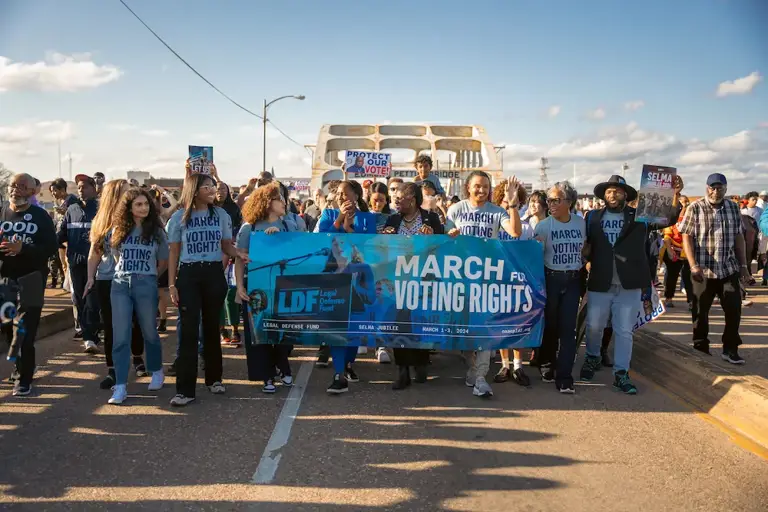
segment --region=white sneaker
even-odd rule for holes
[[[98,348],[95,342],[90,340],[85,340],[84,343],[84,352],[90,354],[97,354],[98,352]]]
[[[282,376],[280,379],[283,385],[287,387],[291,387],[292,386],[294,382],[292,376]]]
[[[753,301],[748,299],[744,299],[743,301],[742,299],[742,307],[750,307],[753,305]]]
[[[362,355],[367,354],[367,347],[363,346],[359,346],[358,349],[357,353],[358,355]]]
[[[170,405],[175,406],[185,406],[194,401],[196,399],[193,397],[188,397],[182,394],[177,394],[169,401]]]
[[[487,398],[493,396],[493,392],[491,386],[487,382],[485,378],[479,376],[475,379],[475,383],[473,389],[473,395],[478,396],[483,398]]]
[[[390,356],[384,348],[377,348],[376,355],[379,364],[390,364],[391,362]]]
[[[152,375],[150,384],[148,386],[148,391],[156,391],[162,389],[164,382],[164,373],[162,369],[155,372]]]
[[[113,388],[113,396],[108,400],[108,404],[119,405],[123,403],[127,397],[127,386],[124,384],[120,385],[115,385]]]
[[[226,390],[225,386],[220,382],[218,381],[209,386],[209,391],[214,394],[223,394],[227,391]]]

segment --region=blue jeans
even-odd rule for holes
[[[158,304],[158,298],[157,277],[149,275],[130,275],[113,279],[110,295],[112,306],[113,343],[112,355],[115,367],[116,384],[127,384],[131,361],[131,344],[132,322],[134,311],[145,342],[146,368],[150,374],[162,369],[162,349],[160,339],[157,331],[156,316]]]
[[[576,333],[577,318],[580,299],[581,283],[580,271],[565,271],[561,272],[546,270],[545,276],[547,299],[545,310],[545,326],[541,348],[539,352],[539,361],[542,366],[550,366],[554,364],[556,384],[573,385],[572,370],[577,350]]]
[[[589,291],[588,296],[586,326],[586,354],[593,357],[600,357],[600,351],[602,344],[603,332],[610,316],[615,339],[614,348],[614,362],[613,373],[620,371],[629,371],[633,342],[633,328],[641,301],[641,289],[635,289],[626,290],[619,285],[612,285],[608,292],[599,292]]]

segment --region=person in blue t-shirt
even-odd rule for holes
[[[175,406],[184,406],[195,400],[195,390],[197,377],[198,341],[199,326],[202,318],[203,344],[203,356],[205,363],[205,382],[211,393],[222,394],[227,391],[222,383],[222,358],[219,328],[219,318],[228,287],[225,277],[223,265],[223,255],[233,258],[238,257],[233,242],[231,216],[222,208],[214,206],[216,184],[212,178],[203,174],[192,174],[185,179],[180,202],[181,207],[170,219],[167,226],[170,249],[168,273],[171,300],[179,309],[181,321],[181,332],[179,340],[179,353],[175,366],[177,374],[176,388],[177,394],[169,402]]]
[[[340,183],[337,190],[337,198],[340,209],[324,209],[317,226],[318,233],[361,233],[376,234],[376,214],[370,213],[363,197],[361,185],[355,181],[348,180]],[[375,299],[375,285],[372,271],[369,265],[355,261],[354,254],[350,257],[336,257],[337,262],[343,261],[343,271],[355,274],[354,285],[355,292],[352,303],[351,321],[364,320],[365,306],[371,304]],[[329,352],[332,358],[335,372],[334,380],[327,390],[331,395],[348,391],[348,382],[357,382],[359,379],[352,366],[357,353],[357,345],[331,347]],[[318,366],[327,365],[328,352],[321,349],[318,355]],[[351,245],[348,249],[354,249]]]
[[[131,188],[122,195],[112,220],[112,230],[107,234],[105,242],[112,248],[112,254],[116,262],[111,290],[113,343],[112,356],[115,366],[115,383],[113,394],[108,403],[117,405],[123,403],[127,397],[127,383],[131,357],[132,322],[134,310],[145,342],[147,370],[152,376],[148,389],[153,391],[162,389],[164,381],[162,366],[162,348],[156,325],[156,315],[158,300],[157,275],[166,269],[168,257],[168,242],[153,200],[146,190]],[[93,285],[92,278],[87,285]]]

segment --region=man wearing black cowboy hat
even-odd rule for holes
[[[637,191],[626,183],[625,178],[614,174],[607,181],[597,185],[594,190],[595,195],[605,202],[605,208],[589,212],[586,218],[587,230],[587,241],[584,252],[591,265],[589,278],[586,326],[586,355],[580,376],[582,380],[593,380],[596,371],[601,367],[601,348],[603,333],[609,319],[615,336],[614,355],[614,387],[628,394],[636,394],[637,390],[629,377],[633,338],[633,329],[642,291],[650,286],[654,276],[650,276],[646,246],[649,231],[658,230],[673,224],[677,221],[680,211],[678,199],[683,186],[682,179],[676,175],[674,187],[673,212],[663,225],[650,224],[635,221],[636,210],[627,204],[637,198]]]

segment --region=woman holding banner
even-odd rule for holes
[[[293,345],[280,343],[285,339],[282,332],[274,333],[274,339],[260,340],[255,329],[258,324],[250,316],[257,315],[268,309],[268,297],[262,292],[249,297],[245,272],[245,262],[249,249],[251,233],[261,231],[268,235],[280,232],[298,231],[294,223],[282,220],[286,213],[286,204],[279,185],[275,182],[257,189],[249,197],[243,207],[242,213],[244,222],[236,237],[236,247],[238,251],[238,257],[235,262],[235,277],[237,285],[237,296],[242,305],[246,354],[249,380],[264,381],[262,390],[265,394],[276,392],[275,379],[275,368],[280,370],[279,378],[283,385],[288,387],[294,385],[289,360]]]
[[[446,226],[449,236],[454,237],[462,235],[496,239],[502,229],[512,238],[518,238],[522,234],[520,219],[517,209],[520,183],[514,176],[507,181],[504,199],[509,205],[509,212],[491,202],[491,180],[489,175],[481,171],[471,171],[464,184],[464,192],[466,199],[454,205],[448,210]],[[473,395],[485,398],[493,396],[492,388],[485,379],[490,367],[491,350],[478,350],[469,354],[471,363],[465,381],[466,385],[473,388]]]
[[[321,233],[359,233],[376,234],[376,214],[370,213],[362,197],[362,190],[359,182],[347,180],[340,183],[337,190],[337,201],[340,206],[339,210],[326,208],[322,213],[316,229]],[[351,321],[366,319],[366,306],[375,302],[375,284],[372,271],[369,265],[359,262],[354,262],[353,254],[349,254],[347,250],[343,250],[336,257],[339,272],[347,272],[355,274],[350,317]],[[358,382],[359,379],[352,366],[357,353],[359,340],[354,336],[348,335],[348,346],[336,346],[329,348],[335,372],[334,379],[327,392],[333,394],[348,392],[348,382]]]
[[[408,236],[421,235],[444,234],[444,228],[437,214],[423,209],[420,205],[424,202],[422,188],[419,184],[411,182],[406,184],[395,193],[394,202],[399,212],[388,218],[384,230],[384,234],[396,234]],[[391,389],[396,390],[406,389],[411,383],[409,367],[413,366],[415,370],[415,382],[422,383],[427,382],[427,366],[429,362],[429,350],[416,348],[393,348],[395,362],[398,367],[398,376]]]
[[[584,219],[576,215],[574,211],[578,196],[576,191],[568,181],[556,183],[547,193],[547,201],[551,215],[537,224],[534,233],[536,239],[544,245],[544,258],[547,299],[545,311],[545,328],[541,347],[539,353],[539,362],[543,382],[555,382],[558,391],[565,394],[575,393],[572,371],[577,349],[576,340],[576,326],[580,297],[583,261],[582,251],[586,238],[586,227]]]

